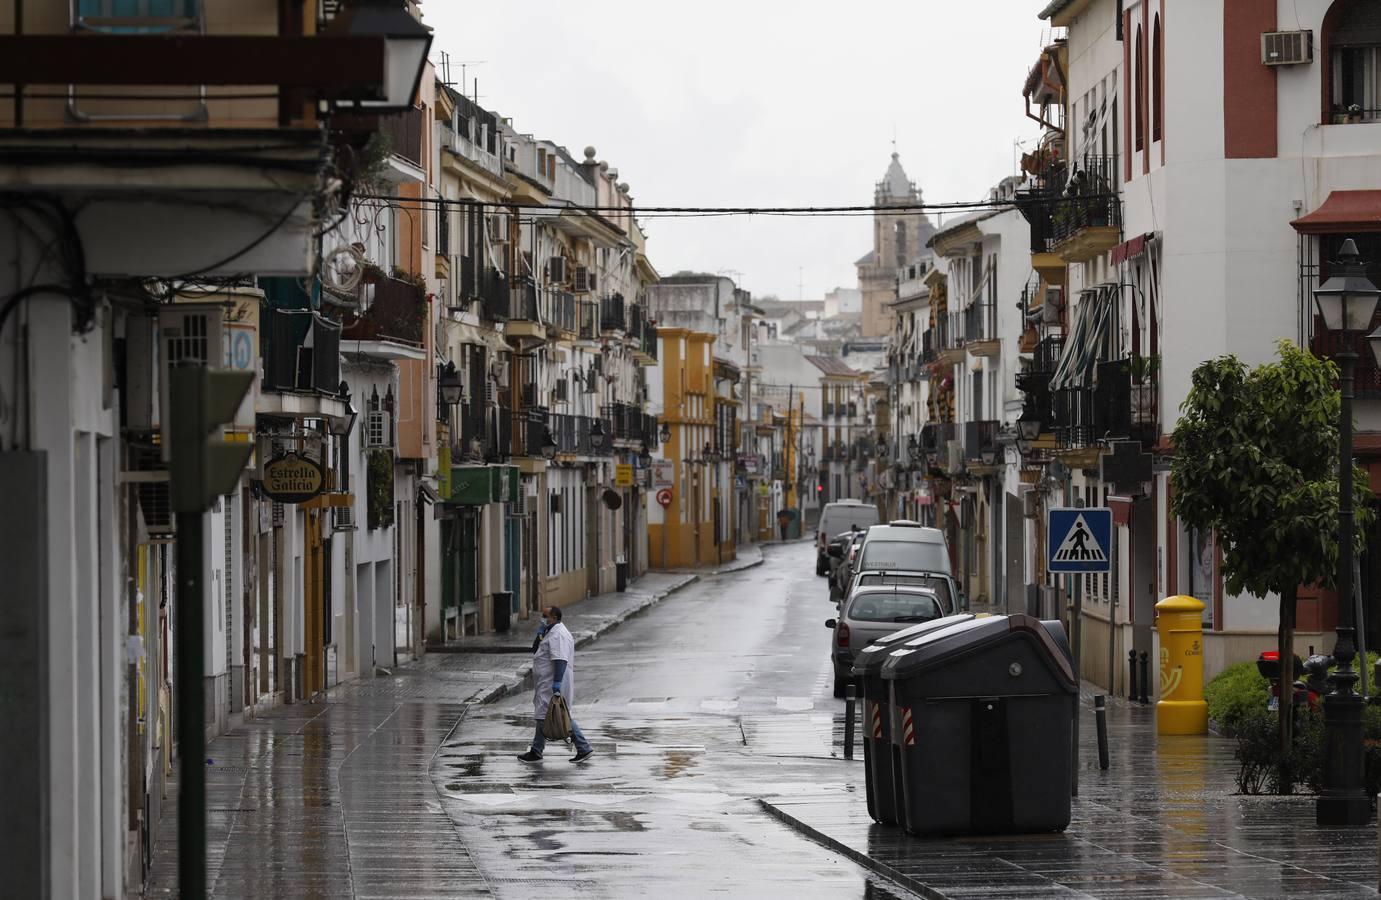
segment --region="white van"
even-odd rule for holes
[[[880,519],[877,508],[873,504],[854,499],[829,502],[822,510],[817,529],[816,541],[817,549],[817,575],[828,575],[830,570],[829,558],[827,552],[827,544],[830,538],[838,534],[849,530],[854,526],[864,529],[879,523]]]

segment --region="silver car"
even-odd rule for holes
[[[934,589],[912,585],[886,584],[859,587],[843,602],[838,619],[827,619],[826,626],[834,631],[831,642],[831,655],[834,673],[834,697],[844,696],[857,652],[878,638],[918,623],[940,618],[946,615],[945,607]]]

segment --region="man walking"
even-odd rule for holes
[[[543,723],[554,694],[562,694],[569,708],[574,705],[574,683],[573,664],[575,645],[572,635],[562,622],[562,610],[555,605],[543,610],[543,622],[534,645],[533,675],[535,684],[534,697],[535,734],[530,750],[518,756],[519,760],[530,763],[542,760],[546,740],[543,731]],[[593,754],[593,749],[576,723],[572,718],[571,735],[577,754],[569,760],[573,763],[583,762]]]

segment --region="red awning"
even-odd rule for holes
[[[1113,248],[1110,255],[1111,263],[1116,265],[1141,255],[1144,251],[1148,235],[1142,234],[1127,240]]]
[[[1322,205],[1312,212],[1291,222],[1293,228],[1302,234],[1332,234],[1348,232],[1368,232],[1381,231],[1381,190],[1350,190],[1346,191],[1332,191]]]

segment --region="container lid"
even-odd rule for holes
[[[890,653],[899,643],[917,638],[930,633],[955,626],[974,618],[972,614],[957,614],[916,624],[878,638],[857,653],[853,673],[857,675],[876,674]]]
[[[910,678],[927,670],[945,665],[957,657],[979,652],[1013,640],[1023,640],[1033,643],[1047,660],[1052,673],[1070,693],[1077,691],[1079,685],[1071,662],[1065,650],[1041,621],[1031,616],[1018,614],[1007,616],[975,617],[952,627],[933,631],[904,642],[887,653],[881,672],[882,678],[896,680]]]
[[[1158,602],[1155,607],[1158,612],[1200,612],[1206,607],[1203,602],[1192,596],[1179,595],[1166,598]]]

